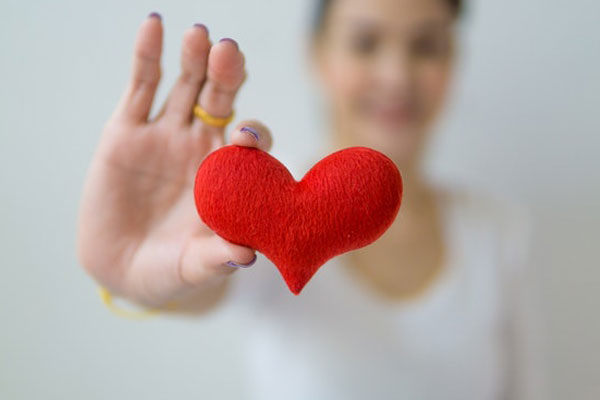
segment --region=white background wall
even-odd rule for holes
[[[11,399],[204,398],[240,398],[242,374],[235,360],[243,342],[243,330],[228,314],[216,313],[199,320],[173,320],[165,318],[142,322],[124,321],[106,312],[95,293],[95,285],[78,267],[74,253],[75,219],[83,176],[103,124],[111,112],[128,77],[133,38],[139,24],[151,10],[161,11],[166,28],[164,78],[159,98],[163,100],[177,73],[180,35],[195,22],[207,23],[214,38],[233,36],[247,53],[249,79],[238,101],[238,118],[256,117],[265,121],[276,135],[273,154],[291,165],[311,155],[325,133],[318,106],[312,94],[303,51],[310,1],[227,0],[165,1],[34,1],[2,0],[0,35],[0,269],[0,398]],[[441,124],[431,155],[432,169],[437,175],[505,194],[529,206],[535,215],[536,229],[533,253],[540,270],[548,332],[548,373],[554,399],[600,399],[600,315],[600,264],[596,253],[600,243],[600,125],[599,121],[600,65],[600,3],[592,0],[561,1],[555,0],[471,0],[471,12],[464,25],[463,59],[451,106]]]

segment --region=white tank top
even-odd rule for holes
[[[532,303],[532,289],[526,261],[527,227],[523,214],[490,199],[471,195],[444,192],[442,216],[448,257],[441,273],[422,296],[406,302],[387,302],[345,268],[343,256],[332,259],[318,270],[299,296],[294,296],[288,289],[276,268],[261,253],[254,267],[238,271],[233,275],[226,305],[239,314],[245,336],[246,390],[249,398],[265,400],[326,399],[413,399],[417,400],[440,399],[449,400],[526,399],[531,400],[543,398],[539,365],[538,333],[535,329],[537,315]]]

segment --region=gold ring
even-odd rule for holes
[[[216,117],[210,114],[205,110],[198,104],[196,104],[193,109],[194,115],[199,118],[205,123],[212,126],[219,127],[224,127],[232,121],[234,117],[234,112],[232,111],[230,115],[226,117]]]

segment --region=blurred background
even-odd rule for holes
[[[237,102],[237,119],[258,118],[271,127],[275,138],[273,152],[299,179],[305,171],[293,169],[313,154],[327,132],[305,54],[312,2],[307,0],[133,1],[3,1],[0,31],[0,261],[0,399],[214,398],[243,399],[244,375],[236,359],[244,343],[244,328],[226,311],[195,319],[156,318],[142,322],[120,319],[105,309],[96,293],[96,285],[77,264],[74,247],[76,213],[85,172],[104,123],[112,111],[128,79],[134,35],[141,21],[152,11],[161,12],[165,26],[164,73],[157,104],[161,103],[178,73],[180,40],[185,29],[198,21],[207,25],[214,40],[227,35],[236,39],[246,54],[249,78]],[[542,287],[546,340],[546,368],[552,399],[600,399],[600,263],[597,253],[600,242],[600,100],[600,3],[589,0],[565,1],[551,0],[471,0],[463,23],[460,70],[450,103],[429,156],[429,167],[433,175],[509,197],[529,207],[536,223],[532,253]]]

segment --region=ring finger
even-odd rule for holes
[[[218,118],[227,118],[233,113],[233,103],[236,95],[245,78],[244,61],[244,56],[239,50],[237,43],[231,39],[222,39],[218,43],[211,47],[208,58],[207,74],[205,82],[198,96],[197,102],[210,116]],[[193,119],[191,129],[195,132],[206,132],[218,135],[223,139],[224,133],[224,127],[213,126],[196,117]]]

